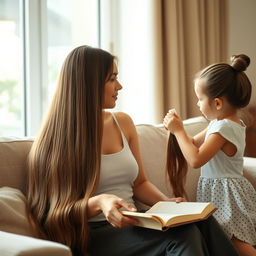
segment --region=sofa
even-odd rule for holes
[[[0,256],[15,256],[19,255],[26,256],[68,256],[72,255],[70,250],[67,246],[54,242],[38,239],[33,237],[33,233],[28,221],[26,213],[26,179],[27,171],[26,162],[28,154],[34,139],[13,137],[3,138],[0,138]],[[150,181],[156,185],[162,192],[169,196],[173,195],[165,170],[166,152],[168,137],[168,133],[162,125],[138,124],[136,127],[138,133],[141,153],[146,173]],[[197,183],[200,171],[199,169],[189,168],[185,186],[188,197],[190,201],[195,201]],[[208,122],[202,116],[184,120],[184,127],[190,135],[193,135],[207,126]],[[256,189],[256,158],[244,157],[244,174]],[[138,207],[145,207],[145,205],[138,203]]]

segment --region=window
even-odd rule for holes
[[[74,47],[85,44],[97,47],[99,46],[98,37],[98,8],[97,1],[93,0],[78,0],[74,1],[66,0],[47,0],[47,33],[48,43],[47,47],[48,65],[48,86],[45,99],[47,105],[52,95],[61,66],[66,56]]]
[[[62,63],[70,50],[79,45],[85,44],[102,48],[110,52],[118,57],[119,75],[123,87],[118,101],[116,110],[124,111],[131,115],[136,123],[143,122],[147,123],[154,122],[155,103],[153,87],[155,83],[153,42],[154,36],[151,29],[153,27],[152,2],[147,0],[78,0],[74,1],[66,0],[0,0],[0,31],[1,35],[0,48],[0,136],[7,136],[11,135],[18,136],[35,136],[39,129],[44,115],[47,110],[57,82]],[[143,108],[140,107],[143,98]]]
[[[63,61],[72,48],[82,44],[86,44],[94,46],[99,46],[99,7],[99,1],[93,0],[78,0],[74,1],[66,0],[0,0],[0,32],[1,36],[0,47],[0,136],[22,136],[26,135],[31,136],[35,136],[41,124],[42,118],[46,111],[57,81],[57,77],[61,68]]]
[[[0,0],[0,32],[1,36],[0,45],[0,136],[9,135],[15,135],[20,136],[24,134],[24,99],[22,63],[22,50],[23,46],[22,29],[22,22],[20,0]]]
[[[156,73],[156,59],[155,52],[157,48],[155,37],[156,35],[156,29],[154,11],[155,1],[143,0],[111,0],[108,5],[105,0],[100,2],[102,7],[101,16],[101,47],[109,51],[118,57],[119,78],[123,88],[119,93],[119,98],[115,110],[123,111],[129,114],[135,123],[155,123],[157,114],[156,104],[157,106],[156,97],[158,91],[155,90],[158,80]]]

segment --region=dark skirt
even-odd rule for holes
[[[238,256],[238,254],[230,241],[224,233],[217,222],[212,216],[206,220],[169,229],[166,231],[160,231],[134,226],[130,226],[123,228],[114,228],[107,221],[99,222],[93,222],[89,224],[90,226],[89,253],[94,256],[178,256],[232,256]]]

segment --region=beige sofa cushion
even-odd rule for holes
[[[166,157],[167,143],[168,142],[167,131],[163,128],[154,126],[154,125],[141,124],[136,126],[137,131],[139,138],[140,149],[142,160],[146,174],[150,181],[158,187],[161,191],[167,195],[172,195],[172,190],[170,187],[168,180],[166,180],[167,176],[165,174]]]
[[[143,163],[147,176],[151,182],[155,185],[165,194],[172,197],[173,195],[166,173],[166,164],[168,135],[168,131],[161,125],[155,125],[141,124],[136,126],[137,131],[139,138],[140,150]],[[187,180],[185,185],[185,189],[188,195],[189,200],[195,201],[196,195],[196,190],[198,178],[200,174],[200,170],[189,167],[188,171]],[[207,127],[208,121],[203,117],[195,117],[184,121],[184,127],[188,133],[192,136]]]
[[[32,139],[18,139],[10,137],[11,138],[1,138],[0,145],[0,187],[5,186],[16,188],[20,190],[25,194],[26,192],[27,167],[27,156],[33,141]]]
[[[250,157],[244,157],[244,176],[251,182],[255,189],[256,189],[256,158]]]
[[[33,236],[33,233],[27,217],[26,204],[26,198],[20,190],[14,188],[6,187],[2,187],[0,190],[0,230],[3,231],[22,235],[29,236]]]
[[[59,243],[38,239],[6,232],[0,231],[0,255],[3,256],[72,256],[70,249],[66,246]]]

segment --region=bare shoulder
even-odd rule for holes
[[[125,135],[127,139],[132,138],[130,137],[134,135],[134,131],[136,134],[135,126],[132,119],[127,113],[121,112],[116,112],[114,113],[121,128]]]
[[[114,112],[114,113],[116,117],[119,122],[119,123],[123,123],[127,125],[127,124],[131,123],[129,124],[133,124],[133,120],[132,119],[127,113],[121,112]]]

